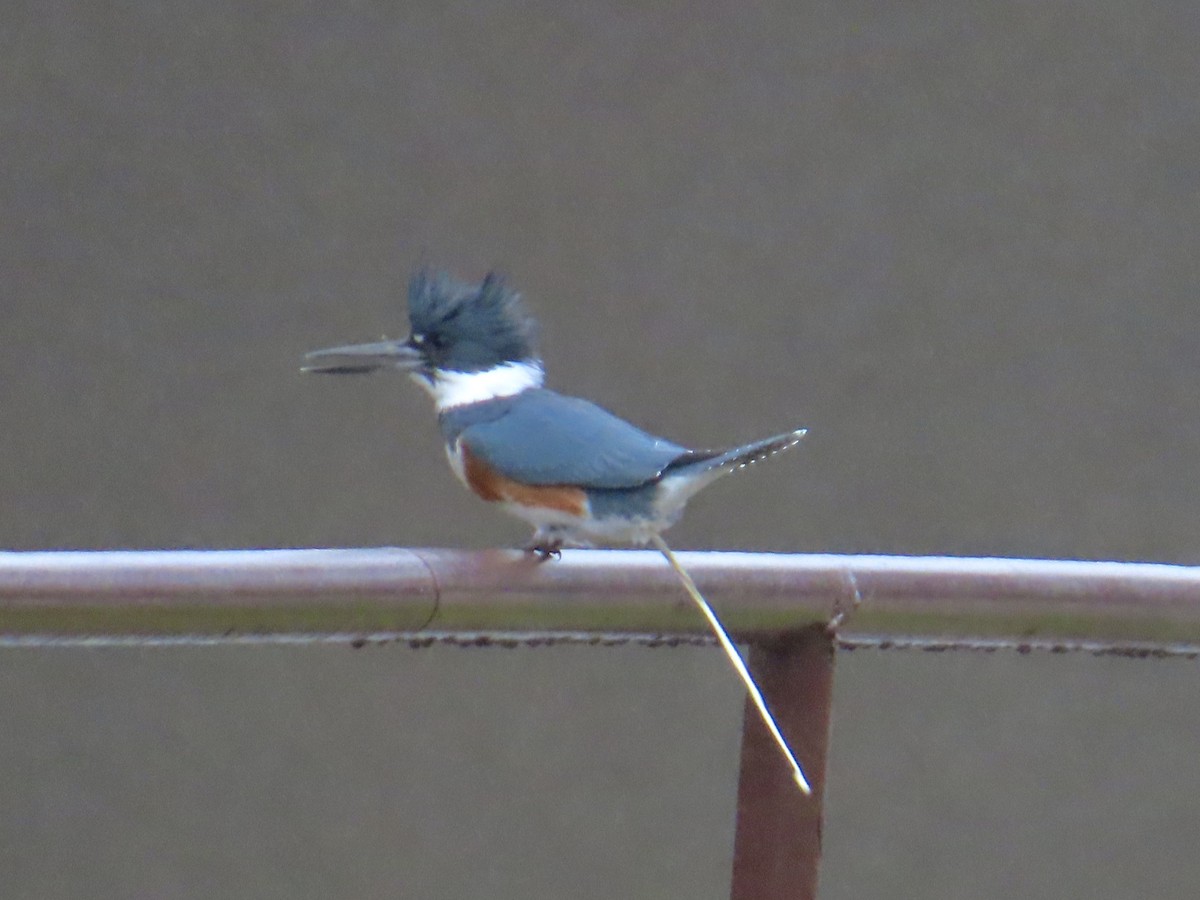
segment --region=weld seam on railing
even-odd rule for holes
[[[0,649],[129,648],[149,649],[154,648],[236,646],[346,646],[354,649],[403,646],[412,650],[438,646],[489,649],[543,648],[569,646],[601,648],[631,646],[653,649],[718,645],[712,635],[617,632],[508,631],[446,632],[426,631],[359,633],[178,634],[174,635],[134,634],[0,634]],[[901,637],[840,633],[835,648],[842,651],[900,651],[934,653],[955,652],[1114,656],[1136,659],[1200,659],[1200,644],[1160,644],[1149,642],[1105,642],[1052,639],[996,639]]]

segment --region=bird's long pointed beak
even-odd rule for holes
[[[309,363],[302,367],[301,372],[327,374],[365,374],[385,369],[395,369],[409,373],[423,364],[422,353],[406,341],[387,341],[374,343],[341,346],[307,352],[304,359]]]

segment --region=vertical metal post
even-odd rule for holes
[[[811,900],[817,895],[826,758],[829,739],[834,661],[834,640],[824,627],[814,627],[770,642],[752,644],[747,662],[781,731],[798,758],[814,791],[808,798],[797,789],[788,766],[752,704],[747,700],[743,726],[731,897],[735,900],[773,900],[777,898]]]

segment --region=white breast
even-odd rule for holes
[[[466,479],[464,462],[459,440],[457,438],[451,443],[446,444],[445,449],[449,464],[455,475],[462,484],[469,487]]]

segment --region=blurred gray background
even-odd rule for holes
[[[549,379],[686,444],[723,445],[806,424],[811,436],[798,451],[711,488],[671,534],[676,547],[1200,561],[1200,163],[1200,9],[1192,2],[633,4],[133,3],[8,3],[0,17],[0,547],[16,548],[515,545],[526,533],[462,492],[446,467],[426,398],[401,379],[325,380],[297,374],[305,349],[405,334],[403,288],[412,268],[428,262],[473,277],[499,266],[541,314]],[[325,649],[0,650],[0,881],[7,897],[723,897],[728,891],[741,697],[717,650]],[[861,652],[840,657],[822,889],[824,897],[1194,897],[1200,876],[1198,664],[1067,657]]]

